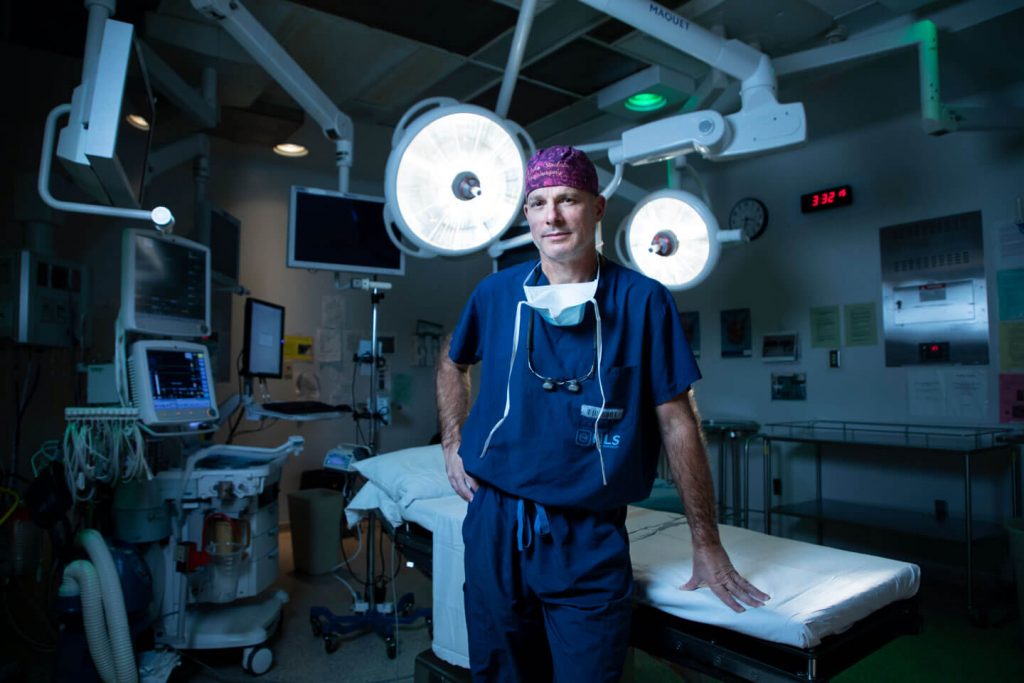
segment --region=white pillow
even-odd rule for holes
[[[381,489],[390,497],[404,507],[417,500],[436,498],[455,494],[447,477],[441,445],[430,445],[386,453],[353,463],[356,470]]]
[[[379,510],[381,514],[392,526],[396,527],[404,523],[402,511],[396,502],[391,499],[378,487],[371,482],[367,482],[360,490],[345,509],[346,517],[349,527],[355,527],[368,511]]]

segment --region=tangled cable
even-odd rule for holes
[[[130,481],[142,477],[152,479],[152,473],[145,456],[145,442],[138,421],[138,411],[133,408],[113,408],[109,409],[66,409],[65,416],[67,423],[62,445],[66,483],[75,503],[93,499],[96,483],[111,484]]]

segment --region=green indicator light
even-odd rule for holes
[[[667,103],[667,99],[662,95],[654,93],[637,93],[626,100],[624,105],[629,111],[644,112],[654,111],[664,107]]]

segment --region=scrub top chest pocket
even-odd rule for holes
[[[637,407],[640,374],[637,368],[632,366],[606,368],[602,373],[600,381],[604,386],[604,407],[602,411],[601,388],[598,381],[588,382],[575,416],[576,431],[575,444],[580,447],[595,448],[595,422],[601,417],[597,426],[602,448],[614,450],[624,447],[636,424],[636,418],[632,413]]]

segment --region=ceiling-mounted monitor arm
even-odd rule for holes
[[[55,106],[48,115],[45,124],[37,186],[41,199],[53,209],[74,213],[80,213],[133,220],[150,221],[158,231],[170,233],[173,229],[175,220],[171,211],[167,207],[159,206],[151,210],[125,208],[61,200],[54,197],[49,188],[57,120],[62,116],[71,113],[71,104],[63,104]]]
[[[271,76],[319,125],[328,139],[334,141],[336,148],[336,160],[339,170],[339,189],[343,192],[348,192],[349,174],[353,159],[353,126],[351,118],[339,110],[327,96],[239,0],[191,0],[192,6],[202,14],[214,20],[228,32],[254,60],[268,72]]]
[[[741,110],[724,116],[714,111],[699,111],[668,118],[629,130],[622,136],[622,144],[609,150],[609,159],[614,163],[649,163],[696,151],[710,159],[736,158],[800,144],[806,140],[806,121],[802,103],[778,104],[776,97],[776,77],[771,61],[766,55],[737,40],[727,40],[650,0],[578,0],[678,49],[741,81]]]

